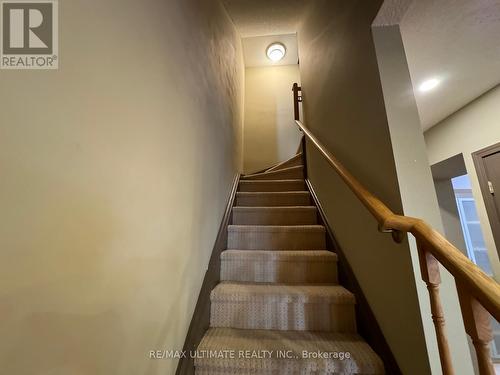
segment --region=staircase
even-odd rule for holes
[[[302,154],[260,173],[244,176],[240,181],[233,209],[232,225],[228,225],[228,249],[222,252],[220,282],[211,293],[211,309],[210,326],[198,347],[199,356],[195,359],[196,375],[241,374],[249,375],[370,374],[384,374],[384,367],[380,359],[356,332],[355,296],[337,283],[337,254],[326,250],[326,232],[324,226],[318,224],[318,213],[304,180]]]

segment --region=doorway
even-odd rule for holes
[[[491,226],[497,250],[500,256],[500,143],[496,144],[476,152],[472,154],[477,173],[483,198],[485,203],[486,209]]]
[[[475,201],[472,195],[472,188],[469,176],[466,174],[451,179],[453,189],[458,210],[459,217],[468,257],[486,273],[492,277],[492,268],[488,257],[487,250],[481,229]]]
[[[480,224],[475,201],[473,196],[471,183],[466,168],[464,159],[461,153],[431,166],[432,174],[437,195],[440,212],[446,237],[472,261],[487,274],[492,276],[492,269]],[[500,324],[492,317],[491,326],[494,339],[491,344],[491,355],[495,362],[500,361]]]
[[[431,169],[437,196],[444,229],[446,237],[458,248],[473,262],[477,265],[486,273],[491,276],[492,270],[478,216],[477,212],[476,203],[473,196],[471,183],[466,168],[462,153],[447,159],[442,161],[432,166]]]

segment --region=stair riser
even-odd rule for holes
[[[223,327],[245,329],[289,330],[300,331],[322,331],[352,333],[356,332],[354,305],[348,304],[306,303],[296,303],[276,302],[271,300],[259,302],[231,302],[211,301],[211,327],[219,328]]]
[[[325,233],[317,231],[311,232],[278,232],[228,231],[228,248],[238,250],[321,250],[326,248],[325,239]]]
[[[223,260],[221,262],[221,281],[265,283],[282,283],[297,284],[306,283],[310,284],[317,283],[326,283],[337,284],[337,262],[307,262],[301,261],[295,262],[283,261],[285,262],[271,261],[253,261],[244,259],[240,260]]]
[[[263,180],[261,181],[250,181],[241,181],[239,184],[239,191],[244,192],[272,192],[295,191],[306,191],[306,186],[305,182],[301,181],[293,181],[275,182]]]
[[[348,375],[352,374],[359,375],[381,375],[386,374],[382,371],[375,373],[371,371],[367,372],[344,372],[318,371],[310,370],[310,367],[298,360],[287,360],[279,359],[271,365],[265,364],[274,369],[268,370],[259,368],[258,370],[251,369],[243,369],[236,367],[227,369],[214,367],[196,367],[195,371],[195,375],[276,375]],[[336,367],[342,366],[344,361],[338,360],[329,362],[337,363]]]
[[[261,209],[241,210],[236,207],[233,211],[233,224],[238,225],[313,225],[317,223],[317,214],[316,209],[303,209],[295,210],[291,209],[287,210],[265,209]]]
[[[246,178],[248,180],[269,180],[290,179],[303,179],[304,177],[302,168],[298,168],[296,169],[265,173]]]
[[[272,194],[237,194],[236,201],[236,206],[246,206],[255,207],[270,206],[268,207],[277,206],[309,206],[311,203],[309,194]]]

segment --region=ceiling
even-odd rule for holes
[[[298,45],[296,35],[302,15],[308,0],[222,0],[222,1],[242,38],[244,58],[246,67],[289,65],[298,63]],[[282,42],[286,47],[287,51],[285,56],[280,62],[273,62],[266,57],[266,49],[272,42]]]
[[[441,84],[434,90],[424,93],[415,88],[415,95],[423,128],[426,130],[500,83],[500,0],[415,0],[404,16],[400,25],[411,77],[414,87],[417,88],[425,80],[436,77],[441,80]]]
[[[303,9],[308,0],[222,0],[222,1],[234,23],[242,38],[269,35],[293,34],[297,32],[298,27]]]
[[[272,35],[257,37],[242,38],[243,51],[245,64],[246,67],[270,66],[289,65],[298,64],[298,50],[296,34],[288,34],[284,35]],[[275,42],[279,42],[286,46],[286,53],[283,59],[277,62],[274,62],[267,58],[266,51],[268,46]]]
[[[423,129],[427,130],[436,124],[500,83],[500,0],[385,0],[384,4],[386,17],[378,20],[380,24],[393,24],[398,18],[401,30],[412,81],[416,89],[426,79],[437,78],[442,82],[436,89],[423,93],[415,89],[415,95]],[[273,65],[263,55],[268,40],[253,37],[270,36],[280,36],[296,33],[300,26],[300,21],[306,5],[313,0],[222,0],[236,27],[243,39],[245,59],[247,66]],[[296,48],[287,45],[289,51]]]

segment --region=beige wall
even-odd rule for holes
[[[246,68],[245,81],[245,107],[244,130],[244,169],[245,173],[255,172],[287,159],[295,155],[302,136],[294,122],[292,87],[293,83],[300,83],[300,78],[298,65],[286,65],[284,66],[258,67]]]
[[[425,141],[421,127],[399,26],[373,27],[373,33],[382,85],[392,147],[404,214],[408,216],[422,218],[438,231],[443,232],[442,224],[435,187],[427,157]],[[460,310],[454,279],[442,266],[440,291],[446,322],[447,333],[452,360],[457,374],[469,375],[473,372],[469,349]],[[416,283],[421,315],[432,374],[442,374],[436,336],[430,308],[428,291],[425,284],[421,279],[421,275],[416,242],[413,236],[409,235],[410,254]]]
[[[382,1],[337,1],[319,0],[312,5],[299,33],[300,67],[304,101],[305,124],[352,173],[396,212],[403,212],[395,164],[372,36],[370,27]],[[430,374],[429,360],[423,330],[412,260],[408,243],[398,245],[393,242],[390,235],[378,233],[376,222],[309,143],[307,156],[309,176],[323,206],[331,226],[353,269],[381,328],[404,374]]]
[[[500,126],[499,122],[500,116],[500,86],[499,85],[424,133],[429,160],[431,165],[458,154],[463,153],[466,169],[471,181],[473,196],[475,200],[481,227],[496,280],[500,280],[500,265],[498,255],[485,206],[480,189],[479,182],[472,157],[472,153],[493,144],[500,142]]]
[[[232,24],[217,1],[186,0],[164,1],[109,0],[102,2],[60,1],[60,69],[56,71],[0,71],[0,249],[0,372],[21,375],[174,374],[176,361],[149,361],[148,350],[182,348],[235,172],[239,170],[241,160],[243,68],[240,43]]]

